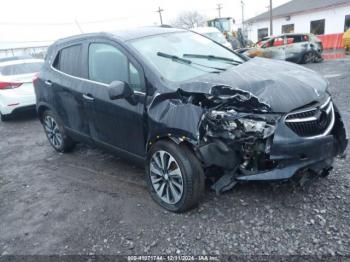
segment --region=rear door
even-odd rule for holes
[[[50,103],[53,104],[56,112],[63,121],[65,126],[70,131],[72,131],[89,138],[89,123],[85,112],[83,100],[84,88],[86,82],[84,79],[86,72],[84,69],[86,64],[86,59],[83,55],[84,43],[75,43],[73,44],[59,49],[52,64],[52,69],[45,80],[46,88],[50,90]]]
[[[144,156],[145,151],[144,120],[145,83],[142,68],[138,62],[132,57],[120,46],[114,42],[101,39],[102,40],[91,41],[88,50],[88,74],[89,82],[85,89],[85,102],[90,121],[90,132],[94,140],[107,145],[138,156]],[[127,82],[134,92],[134,96],[129,99],[124,99],[111,100],[108,95],[108,87],[111,82],[116,80]]]
[[[266,57],[281,60],[285,60],[286,56],[285,51],[286,46],[285,43],[285,38],[282,36],[278,37],[276,37],[272,39],[265,44],[269,46],[266,50]]]

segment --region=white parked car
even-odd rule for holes
[[[15,60],[3,62],[0,62],[0,111],[1,121],[7,121],[14,112],[35,108],[36,100],[32,80],[36,73],[40,71],[40,69],[43,64],[43,60],[37,59],[22,59],[20,60]]]
[[[193,28],[192,31],[203,35],[215,41],[228,48],[232,49],[232,45],[229,43],[225,37],[222,32],[220,32],[217,28],[213,27],[196,27],[198,28]]]

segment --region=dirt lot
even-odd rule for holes
[[[279,184],[271,183],[252,183],[239,185],[229,192],[219,197],[208,190],[202,205],[198,208],[185,214],[173,214],[165,211],[151,200],[145,184],[143,170],[107,153],[81,144],[71,154],[58,154],[50,147],[39,122],[34,115],[26,115],[6,123],[0,123],[0,254],[184,254],[282,254],[350,254],[350,166],[349,159],[338,159],[330,177],[313,181],[312,186],[308,188],[294,187],[292,183]],[[343,60],[307,65],[329,79],[334,98],[341,110],[349,130],[350,126],[350,60]]]

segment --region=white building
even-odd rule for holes
[[[350,26],[350,0],[293,0],[273,9],[273,33],[270,32],[270,19],[269,11],[245,21],[246,35],[254,42],[256,42],[263,37],[270,35],[276,35],[284,33],[313,33],[317,35],[341,33],[346,31]]]

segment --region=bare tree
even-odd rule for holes
[[[179,14],[175,20],[171,22],[171,25],[175,27],[184,28],[188,29],[201,26],[205,26],[207,18],[203,15],[196,11],[187,11],[180,14]]]

